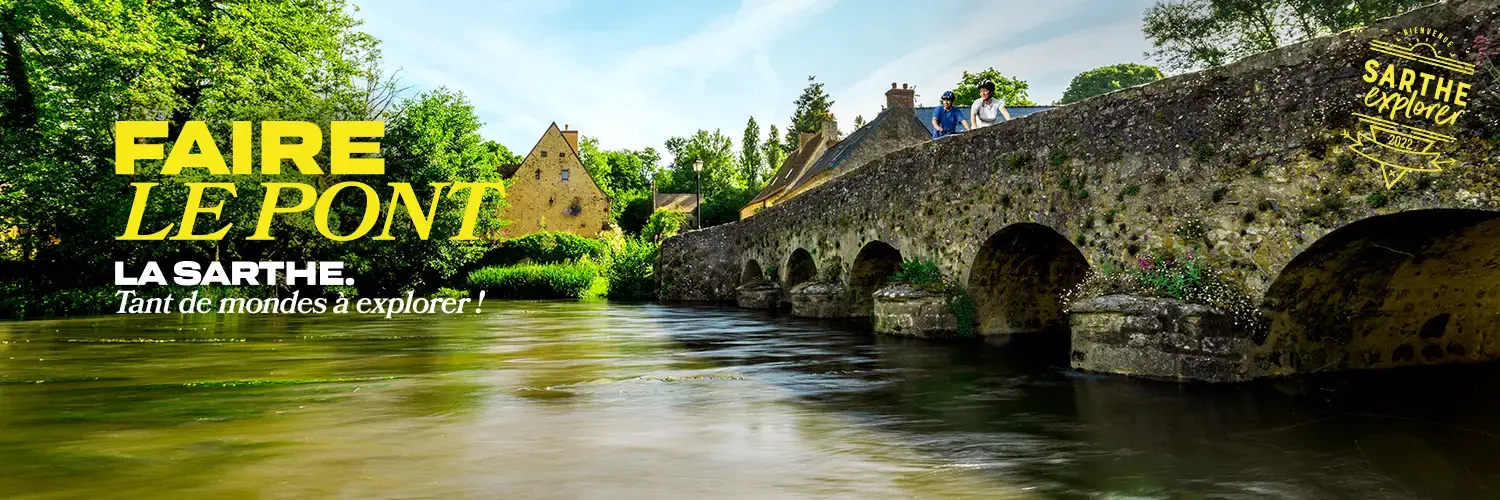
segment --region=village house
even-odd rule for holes
[[[873,119],[846,137],[841,137],[834,120],[829,116],[818,131],[800,133],[798,139],[798,148],[791,153],[773,175],[767,186],[740,211],[740,219],[747,218],[764,209],[783,202],[891,152],[931,140],[931,134],[915,114],[915,89],[904,84],[899,88],[892,82],[892,88],[886,92],[887,104],[884,110]]]
[[[699,197],[696,193],[659,193],[655,182],[653,179],[652,186],[653,212],[662,210],[676,212],[685,214],[685,227],[695,227]]]
[[[501,230],[500,238],[513,238],[540,231],[566,232],[586,237],[593,237],[610,228],[610,200],[584,167],[578,153],[579,136],[577,130],[559,129],[553,122],[521,163],[501,166],[500,170],[504,178],[512,180],[506,195],[507,206],[501,209],[500,217],[511,222]]]

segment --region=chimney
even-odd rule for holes
[[[841,139],[841,135],[838,128],[838,125],[832,113],[825,115],[825,116],[821,126],[821,132],[826,140],[830,140],[837,141]]]
[[[887,102],[887,108],[890,109],[900,108],[911,109],[915,107],[915,89],[910,87],[906,84],[902,84],[899,90],[893,81],[891,89],[886,92]]]
[[[574,130],[570,130],[568,124],[565,124],[563,129],[561,132],[566,141],[575,153],[579,153],[578,131]]]

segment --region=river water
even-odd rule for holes
[[[455,317],[249,316],[123,316],[0,324],[0,499],[445,498],[457,499],[956,498],[1204,499],[1211,498],[1500,498],[1500,375],[1493,366],[1382,372],[1342,378],[1223,386],[1191,386],[1081,374],[1066,370],[1065,343],[1025,337],[1011,342],[938,342],[874,337],[858,325],[813,321],[727,307],[579,302],[486,302],[482,314]]]

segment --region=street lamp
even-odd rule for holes
[[[701,230],[702,226],[701,213],[701,172],[703,168],[703,162],[701,158],[696,159],[693,165],[693,169],[695,173],[696,190],[695,197],[695,205],[696,215],[695,217],[697,228]]]

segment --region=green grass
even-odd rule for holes
[[[506,267],[498,266],[479,269],[470,274],[468,281],[470,290],[485,290],[494,297],[528,299],[568,298],[580,298],[596,286],[595,280],[599,275],[596,266],[588,262],[557,264],[526,264]]]
[[[908,259],[901,263],[900,270],[888,279],[893,283],[904,283],[921,288],[939,286],[943,283],[942,269],[934,259]]]

